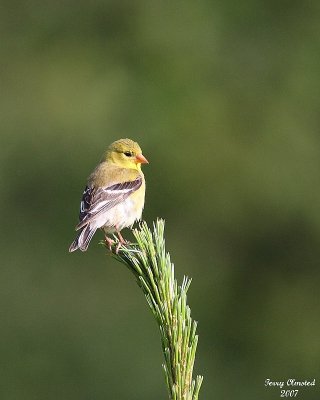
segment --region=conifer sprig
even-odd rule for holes
[[[156,320],[160,330],[162,348],[164,355],[164,362],[163,367],[170,400],[197,400],[203,377],[199,375],[193,380],[193,370],[198,339],[196,332],[197,322],[191,319],[191,309],[187,304],[187,292],[191,282],[188,277],[184,277],[181,286],[178,285],[174,275],[174,266],[170,258],[170,254],[165,251],[164,226],[164,220],[158,219],[153,225],[153,231],[151,231],[145,222],[141,223],[138,229],[134,229],[133,233],[137,243],[133,244],[128,244],[121,246],[117,254],[113,252],[113,257],[128,267],[134,275],[146,298],[149,306]],[[118,243],[116,237],[115,247]]]

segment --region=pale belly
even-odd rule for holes
[[[136,220],[140,220],[142,213],[142,208],[137,208],[135,203],[130,197],[121,203],[115,206],[93,221],[90,225],[99,228],[103,228],[106,233],[111,233],[122,230],[123,228],[132,226]]]

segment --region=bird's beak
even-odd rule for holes
[[[141,154],[138,154],[136,157],[135,163],[136,162],[137,164],[141,163],[139,164],[147,164],[149,163],[147,159]]]

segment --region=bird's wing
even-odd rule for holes
[[[142,177],[138,176],[135,180],[115,184],[107,187],[93,188],[89,186],[85,188],[80,206],[79,221],[78,225],[76,226],[76,230],[80,229],[101,215],[126,199],[134,192],[140,188],[142,184]]]

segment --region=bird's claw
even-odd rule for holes
[[[119,240],[120,241],[116,244],[115,253],[116,254],[118,254],[120,249],[122,245],[129,244],[130,242],[124,239],[120,233],[121,232],[117,232]],[[115,240],[112,239],[106,236],[105,237],[105,242],[111,252],[113,251],[112,248],[112,247],[115,243]]]
[[[129,243],[129,241],[125,240],[122,236],[120,232],[121,231],[117,231],[117,236],[118,234],[119,241],[116,247],[115,252],[117,255],[119,251],[119,250],[121,247],[121,246]]]
[[[115,254],[118,254],[119,250],[124,243],[123,244],[120,240],[117,245],[115,250]]]
[[[112,250],[112,245],[115,243],[114,240],[106,236],[105,237],[105,242],[108,247],[111,252]]]

